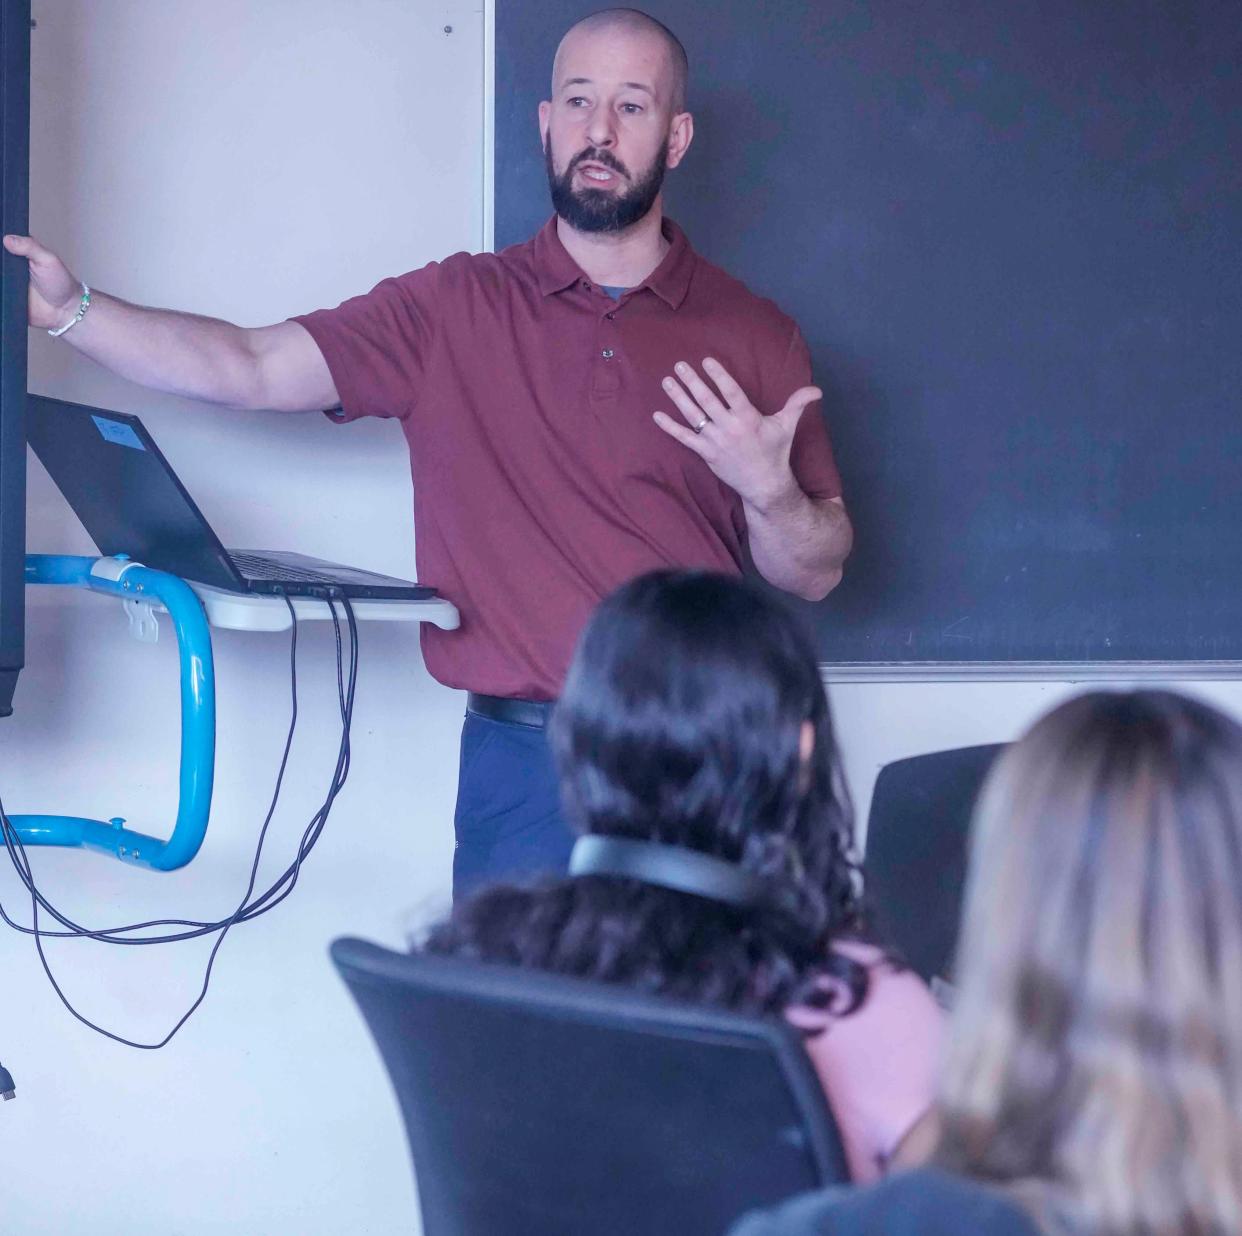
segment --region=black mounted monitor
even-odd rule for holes
[[[13,693],[24,658],[24,593],[26,452],[24,414],[27,384],[27,266],[26,261],[0,250],[0,716],[11,714]],[[30,30],[30,0],[0,0],[0,231],[24,234],[28,229]]]

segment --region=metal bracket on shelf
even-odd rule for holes
[[[146,643],[158,643],[159,628],[154,609],[150,601],[139,601],[135,599],[125,599],[122,604],[127,617],[131,636],[139,642]]]
[[[27,555],[25,567],[25,583],[83,588],[122,600],[134,635],[145,642],[153,642],[159,633],[153,606],[165,608],[173,624],[179,650],[181,705],[180,790],[177,816],[171,835],[164,840],[127,828],[121,816],[106,820],[50,815],[15,815],[8,817],[24,844],[78,847],[96,850],[135,865],[161,871],[178,869],[192,860],[202,844],[208,823],[213,784],[215,748],[215,711],[214,668],[209,628],[200,601],[184,580],[128,560],[124,555],[102,558],[62,555]]]

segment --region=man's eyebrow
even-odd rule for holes
[[[654,98],[655,94],[654,90],[644,83],[628,81],[621,83],[623,87],[642,91]],[[594,84],[592,80],[584,77],[577,77],[564,80],[561,85],[562,89],[578,85],[589,85]]]

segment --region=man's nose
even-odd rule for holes
[[[588,126],[586,135],[591,144],[597,147],[609,148],[615,144],[615,128],[613,118],[610,112],[600,109],[591,118]]]

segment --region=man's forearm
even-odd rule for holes
[[[225,321],[185,313],[137,306],[106,294],[92,291],[91,305],[85,317],[61,338],[65,342],[110,370],[141,385],[203,401],[241,408],[264,406],[258,365],[246,330]]]
[[[743,502],[752,559],[760,574],[773,585],[809,600],[821,600],[840,582],[843,564],[852,547],[852,527],[842,504],[838,500],[809,498],[791,477],[790,484],[785,491],[762,503]]]

